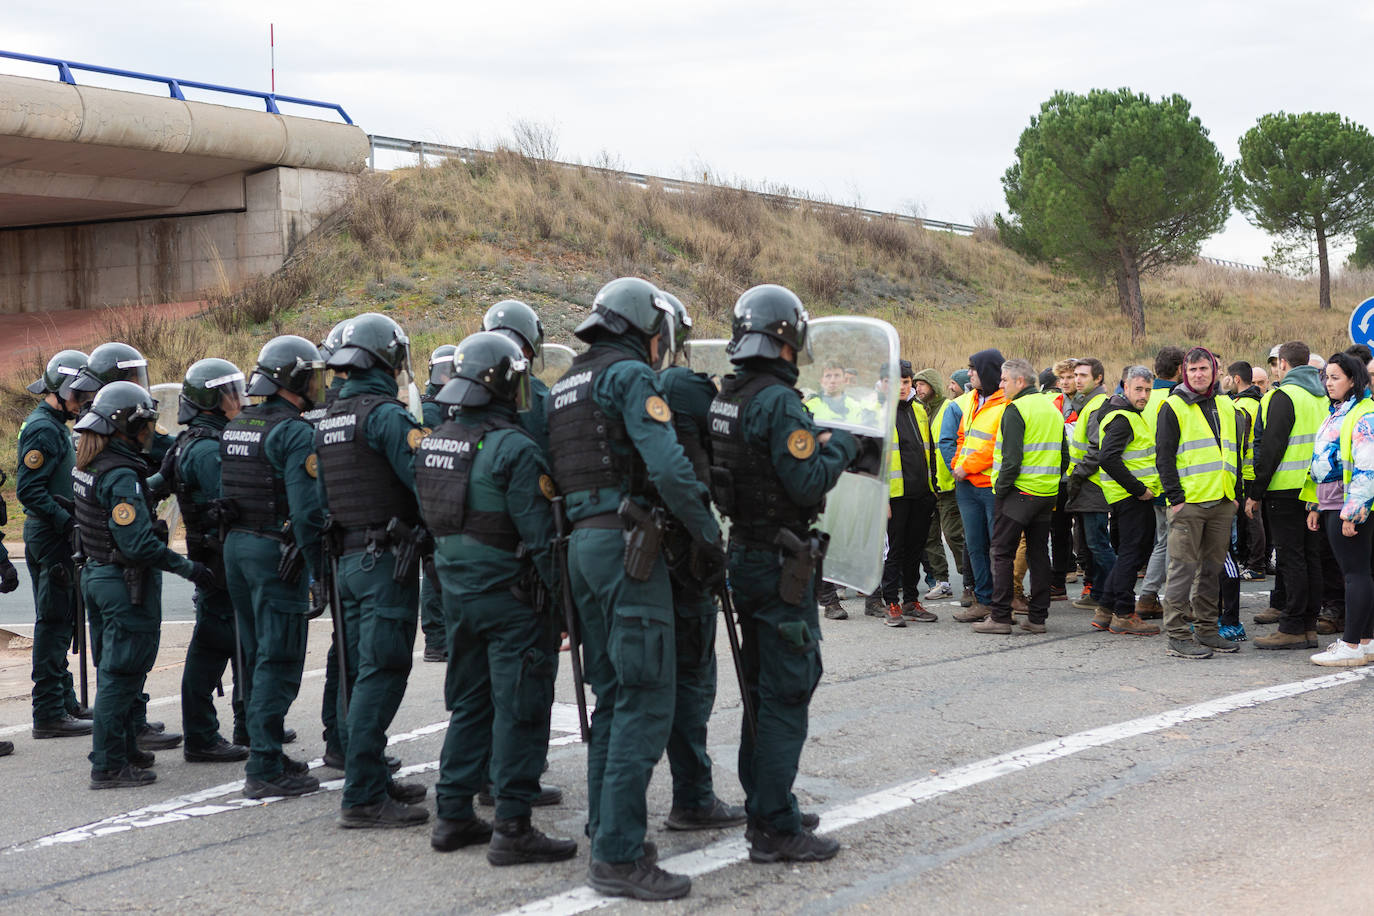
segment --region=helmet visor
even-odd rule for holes
[[[208,380],[205,384],[206,389],[217,392],[220,396],[218,407],[223,407],[226,398],[240,406],[246,404],[246,390],[245,377],[242,372],[236,372]]]
[[[656,336],[659,342],[657,359],[653,359],[651,354],[650,364],[656,371],[662,369],[676,351],[676,329],[675,310],[671,302],[663,296],[653,295],[653,304],[658,313],[650,337]]]
[[[133,382],[146,390],[150,390],[150,383],[146,359],[129,359],[116,362],[116,370],[112,381],[119,380]]]
[[[429,364],[429,377],[428,381],[430,385],[440,388],[454,377],[454,354],[450,353],[432,358]]]
[[[532,389],[530,375],[530,361],[523,358],[511,364],[510,371],[514,376],[512,383],[512,393],[517,411],[526,412],[530,410],[533,402]]]
[[[323,361],[316,360],[309,363],[307,368],[299,370],[303,373],[309,373],[306,382],[301,392],[302,397],[306,399],[310,407],[323,403],[326,384],[326,369]]]
[[[65,400],[70,399],[79,400],[82,395],[89,393],[75,392],[71,385],[80,375],[80,368],[65,366],[59,366],[57,371],[61,379],[56,392],[59,398]]]

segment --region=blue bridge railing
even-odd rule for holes
[[[114,68],[0,50],[0,58],[5,58],[57,67],[60,81],[76,86],[72,71],[79,71],[97,73],[164,84],[168,87],[171,98],[185,101],[182,87],[261,99],[268,113],[279,114],[278,102],[325,109],[337,112],[345,123],[352,125],[353,121],[339,104],[213,84],[154,75]]]

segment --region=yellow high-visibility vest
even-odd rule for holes
[[[1176,469],[1188,503],[1197,503],[1223,499],[1236,499],[1238,477],[1235,407],[1228,397],[1214,398],[1218,415],[1219,437],[1215,435],[1198,405],[1172,394],[1161,409],[1170,410],[1178,421],[1179,440],[1176,458]]]
[[[1125,409],[1115,409],[1104,418],[1099,428],[1101,437],[1105,439],[1105,432],[1110,423],[1124,417],[1131,427],[1132,437],[1122,455],[1123,462],[1130,473],[1153,493],[1157,494],[1162,490],[1155,460],[1155,437],[1143,413]],[[1109,505],[1130,496],[1129,492],[1113,478],[1099,468],[1092,478],[1099,486]]]
[[[1056,496],[1061,478],[1062,453],[1065,434],[1062,414],[1049,396],[1037,393],[1016,398],[1007,404],[1006,411],[1015,410],[1021,415],[1024,427],[1021,463],[1018,475],[1013,485],[1018,491],[1036,496]],[[994,443],[992,471],[990,477],[994,488],[1002,465],[1002,437],[998,435]]]

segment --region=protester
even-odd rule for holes
[[[971,408],[975,393],[970,390],[970,372],[966,369],[959,369],[952,373],[947,389],[948,399],[934,425],[938,430],[938,446],[941,462],[950,470],[951,487],[954,481],[953,467],[959,446],[959,433],[965,411]],[[963,586],[960,602],[962,607],[971,607],[974,603],[973,577],[962,515],[957,499],[957,487],[955,487],[955,513],[958,517],[959,540],[964,544],[964,550],[955,553],[956,557],[963,556],[959,563]],[[948,533],[949,528],[943,514],[947,509],[947,503],[941,506],[942,516],[942,528]]]
[[[1167,543],[1169,526],[1165,501],[1162,495],[1154,501],[1155,525],[1155,544],[1145,572],[1136,606],[1136,612],[1143,620],[1160,619],[1164,613],[1158,597],[1164,586],[1167,569]],[[1156,433],[1157,422],[1160,410],[1165,400],[1182,380],[1184,353],[1179,347],[1167,346],[1157,352],[1154,365],[1155,377],[1149,399],[1142,413],[1152,436]]]
[[[954,491],[954,477],[936,448],[933,460],[935,475],[935,513],[930,526],[923,563],[931,578],[925,598],[931,600],[952,597],[949,566],[945,551],[946,544],[955,561],[956,570],[962,578],[967,573],[963,566],[964,546],[963,532]],[[943,411],[948,399],[945,394],[947,382],[937,370],[928,367],[915,374],[913,386],[917,399],[927,413],[933,448],[937,445]]]
[[[1067,510],[1074,515],[1085,548],[1084,559],[1085,583],[1081,594],[1073,603],[1076,608],[1097,609],[1098,603],[1093,593],[1094,585],[1100,588],[1116,559],[1108,534],[1107,506],[1099,487],[1089,480],[1096,473],[1099,425],[1107,407],[1109,396],[1104,385],[1105,369],[1097,358],[1083,358],[1075,362],[1075,382],[1082,402],[1078,409],[1078,419],[1068,440],[1072,471],[1068,484]]]
[[[958,452],[952,467],[956,483],[956,492],[973,573],[975,600],[971,607],[954,615],[959,622],[972,622],[988,616],[992,589],[990,548],[994,519],[994,504],[991,475],[995,438],[1007,400],[1000,386],[1003,357],[998,349],[986,349],[973,354],[969,362],[970,381],[976,395],[962,418],[958,432]]]
[[[883,570],[881,589],[886,608],[884,622],[888,627],[904,627],[906,621],[933,622],[939,618],[921,605],[919,570],[935,505],[933,465],[933,452],[928,421],[924,409],[915,403],[912,387],[913,372],[910,361],[900,360],[900,384],[896,400],[894,439],[889,458],[889,513],[887,533],[888,551]]]

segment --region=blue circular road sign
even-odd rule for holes
[[[1349,322],[1349,335],[1353,343],[1366,345],[1374,349],[1374,296],[1358,304],[1352,311]]]

